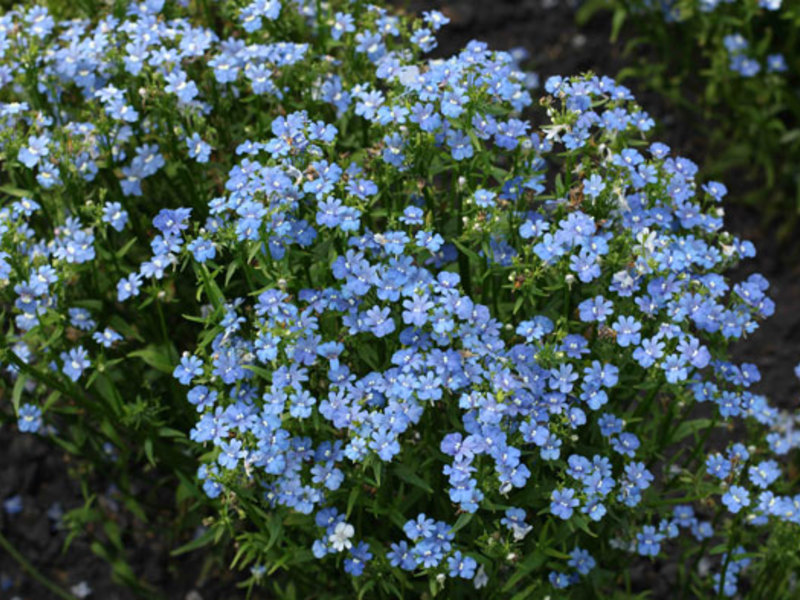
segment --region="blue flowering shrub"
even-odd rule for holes
[[[754,365],[729,363],[725,349],[774,311],[763,276],[732,282],[721,273],[755,249],[723,230],[723,183],[696,181],[697,166],[647,136],[654,123],[625,87],[604,76],[552,77],[537,105],[511,56],[474,41],[451,59],[425,59],[447,18],[434,10],[411,22],[367,3],[264,0],[181,5],[153,0],[58,23],[41,7],[20,8],[3,16],[2,195],[3,361],[20,430],[50,434],[75,453],[92,444],[176,471],[172,482],[206,514],[205,529],[185,550],[217,542],[246,576],[245,586],[265,585],[277,597],[632,597],[631,562],[669,561],[678,565],[676,586],[687,596],[754,590],[788,594],[799,560],[786,544],[798,535],[800,496],[780,464],[800,443],[794,418],[749,389],[761,377]],[[189,461],[198,489],[181,470]]]
[[[747,186],[747,194],[741,194],[742,198],[761,206],[768,217],[784,222],[783,235],[790,235],[800,213],[800,178],[796,166],[800,158],[800,102],[796,82],[800,69],[800,2],[793,0],[587,0],[578,13],[579,21],[586,21],[599,10],[613,10],[615,36],[621,31],[625,33],[633,63],[624,72],[669,98],[672,105],[694,114],[697,122],[707,122],[712,155],[704,170],[739,176]]]

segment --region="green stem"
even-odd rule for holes
[[[12,544],[0,533],[0,547],[7,551],[12,558],[18,562],[22,569],[28,573],[31,577],[58,597],[68,600],[77,600],[74,596],[63,590],[48,579],[20,554]]]

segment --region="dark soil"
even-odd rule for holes
[[[92,591],[89,599],[118,600],[135,600],[135,593],[113,580],[109,564],[92,551],[91,544],[96,534],[103,535],[94,528],[75,538],[67,550],[63,550],[68,531],[57,521],[57,512],[65,512],[85,505],[80,487],[67,473],[76,466],[71,458],[38,436],[17,433],[15,426],[0,427],[0,446],[3,450],[3,460],[0,466],[0,503],[18,494],[22,504],[22,511],[12,515],[0,507],[0,531],[23,556],[48,579],[67,591],[84,582]],[[212,563],[206,564],[202,553],[190,553],[179,559],[170,559],[167,536],[156,533],[157,526],[146,527],[121,507],[119,494],[98,482],[90,492],[98,496],[95,506],[99,506],[119,525],[126,548],[126,557],[137,577],[158,592],[148,597],[170,600],[211,600],[244,598],[245,594],[236,588],[237,576]],[[0,548],[0,599],[49,600],[57,598],[22,569],[8,553]],[[72,593],[80,598],[79,589]],[[168,498],[164,506],[170,506]]]
[[[576,74],[590,70],[613,77],[625,65],[624,40],[616,44],[609,43],[610,21],[600,15],[581,29],[574,24],[574,5],[570,0],[426,0],[394,0],[393,4],[411,13],[436,8],[448,15],[452,22],[440,33],[440,46],[435,53],[442,56],[454,53],[472,38],[486,41],[495,49],[526,48],[531,57],[524,65],[544,78],[553,74]],[[66,457],[35,436],[18,434],[13,426],[0,427],[0,447],[5,457],[0,468],[0,502],[19,493],[24,508],[21,513],[11,516],[0,510],[0,529],[5,537],[38,569],[66,590],[85,581],[93,592],[89,598],[128,600],[134,595],[112,580],[109,566],[91,551],[89,536],[78,536],[66,552],[62,552],[65,535],[46,514],[57,501],[65,511],[83,504],[81,491],[67,474]],[[772,282],[771,295],[776,303],[776,312],[754,335],[734,346],[734,359],[758,364],[764,378],[755,387],[783,409],[798,406],[800,385],[792,372],[800,357],[800,235],[787,242],[778,242],[775,228],[765,226],[761,214],[736,202],[737,181],[726,180],[732,201],[727,206],[727,228],[757,245],[758,257],[741,266],[733,275],[736,280],[760,271]],[[129,559],[137,575],[162,592],[169,600],[211,600],[244,598],[244,593],[236,589],[230,575],[203,568],[202,556],[191,556],[170,570],[169,551],[157,537],[130,534]],[[656,96],[643,90],[636,81],[625,81],[660,125],[659,139],[702,165],[708,147],[689,116],[675,111]],[[24,573],[8,554],[0,549],[0,599],[47,600],[55,597]],[[670,598],[670,583],[674,578],[674,565],[653,566],[648,564],[632,568],[641,590],[650,590],[656,598]],[[101,496],[107,491],[101,488],[91,491]]]

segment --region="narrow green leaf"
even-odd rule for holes
[[[216,532],[214,528],[210,528],[202,534],[186,544],[185,544],[170,552],[170,556],[179,556],[203,547],[214,541]]]
[[[475,513],[462,513],[459,517],[451,530],[455,534],[457,532],[468,524],[472,519]]]
[[[404,481],[409,484],[419,488],[430,494],[433,494],[433,489],[426,481],[421,478],[409,467],[403,464],[399,464],[395,467],[394,471],[397,476]]]
[[[22,393],[25,385],[28,379],[24,374],[18,373],[17,379],[14,384],[12,392],[12,403],[15,412],[18,416]]]

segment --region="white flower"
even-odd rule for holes
[[[525,538],[529,532],[533,529],[532,526],[525,524],[519,525],[521,524],[513,523],[512,522],[511,527],[513,535],[515,541],[519,541]]]
[[[648,230],[650,229],[646,227],[637,234],[636,238],[639,243],[634,249],[639,254],[646,257],[652,254],[655,250],[658,237],[657,232]]]
[[[80,599],[86,598],[92,594],[92,588],[84,581],[82,581],[75,585],[70,588],[70,592],[75,596]]]
[[[339,552],[346,549],[350,549],[352,546],[350,539],[354,534],[354,530],[353,526],[345,522],[341,522],[336,525],[333,533],[329,536],[328,540],[336,551]]]
[[[488,582],[488,577],[486,574],[484,566],[481,564],[473,579],[473,582],[475,589],[479,589],[485,586]]]

